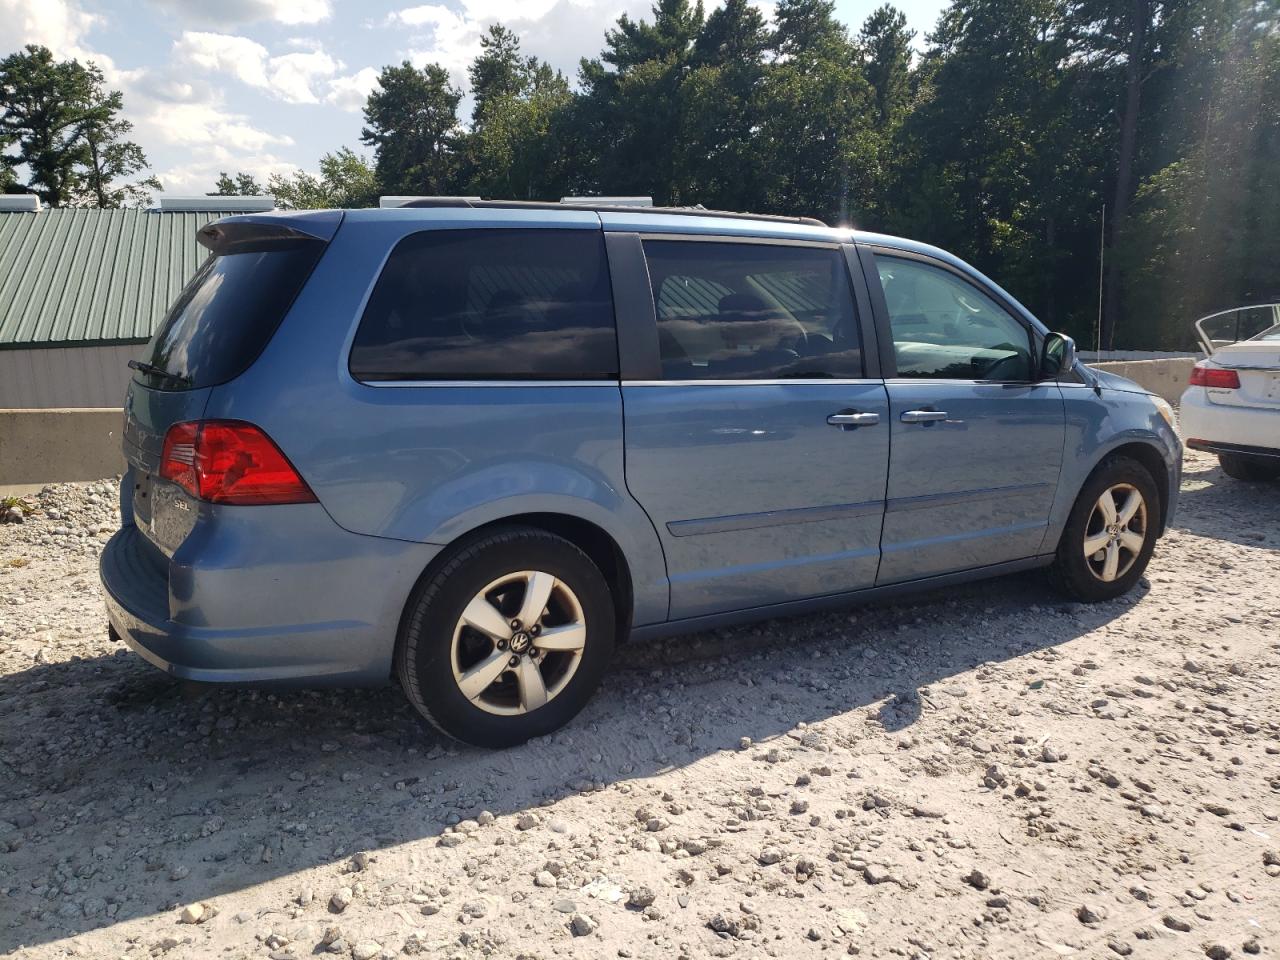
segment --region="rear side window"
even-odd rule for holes
[[[360,380],[617,379],[618,357],[612,298],[602,233],[592,230],[430,230],[405,237],[393,250],[373,290],[353,343],[349,364],[352,375]]]
[[[235,378],[256,359],[276,330],[324,250],[326,244],[315,239],[273,249],[212,255],[204,262],[171,307],[143,357],[151,372],[138,372],[137,379],[150,387],[167,390],[213,386]]]
[[[663,377],[668,380],[701,379],[861,378],[863,370],[859,336],[845,258],[839,249],[795,245],[655,240],[644,242],[656,312]]]

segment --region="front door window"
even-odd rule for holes
[[[976,287],[943,268],[909,259],[878,255],[877,263],[891,325],[899,377],[980,381],[1026,381],[1032,379],[1033,367],[1031,341],[1026,327]]]

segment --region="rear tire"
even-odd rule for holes
[[[1241,454],[1222,453],[1217,456],[1223,472],[1234,479],[1253,482],[1280,479],[1280,458],[1267,458]]]
[[[605,577],[585,553],[563,538],[536,528],[513,527],[492,532],[455,548],[436,573],[418,585],[408,603],[397,642],[396,672],[408,699],[422,717],[443,734],[479,747],[511,747],[564,726],[584,707],[597,688],[612,657],[616,629],[613,597]]]
[[[1159,493],[1154,480],[1143,465],[1127,457],[1117,457],[1103,463],[1086,481],[1072,509],[1058,546],[1055,561],[1049,572],[1054,586],[1068,597],[1081,602],[1097,602],[1113,599],[1126,593],[1135,585],[1144,572],[1154,548],[1160,513]]]

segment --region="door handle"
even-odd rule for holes
[[[926,409],[922,410],[909,410],[902,413],[900,418],[903,423],[928,423],[938,421],[943,421],[948,419],[948,414],[943,411]]]
[[[827,416],[827,424],[843,427],[855,427],[877,425],[880,421],[879,413],[869,412],[844,411]]]

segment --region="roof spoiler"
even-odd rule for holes
[[[197,232],[197,241],[216,256],[244,253],[295,249],[316,243],[325,244],[331,240],[343,217],[342,211],[326,210],[299,214],[248,215],[223,218],[208,224]]]

